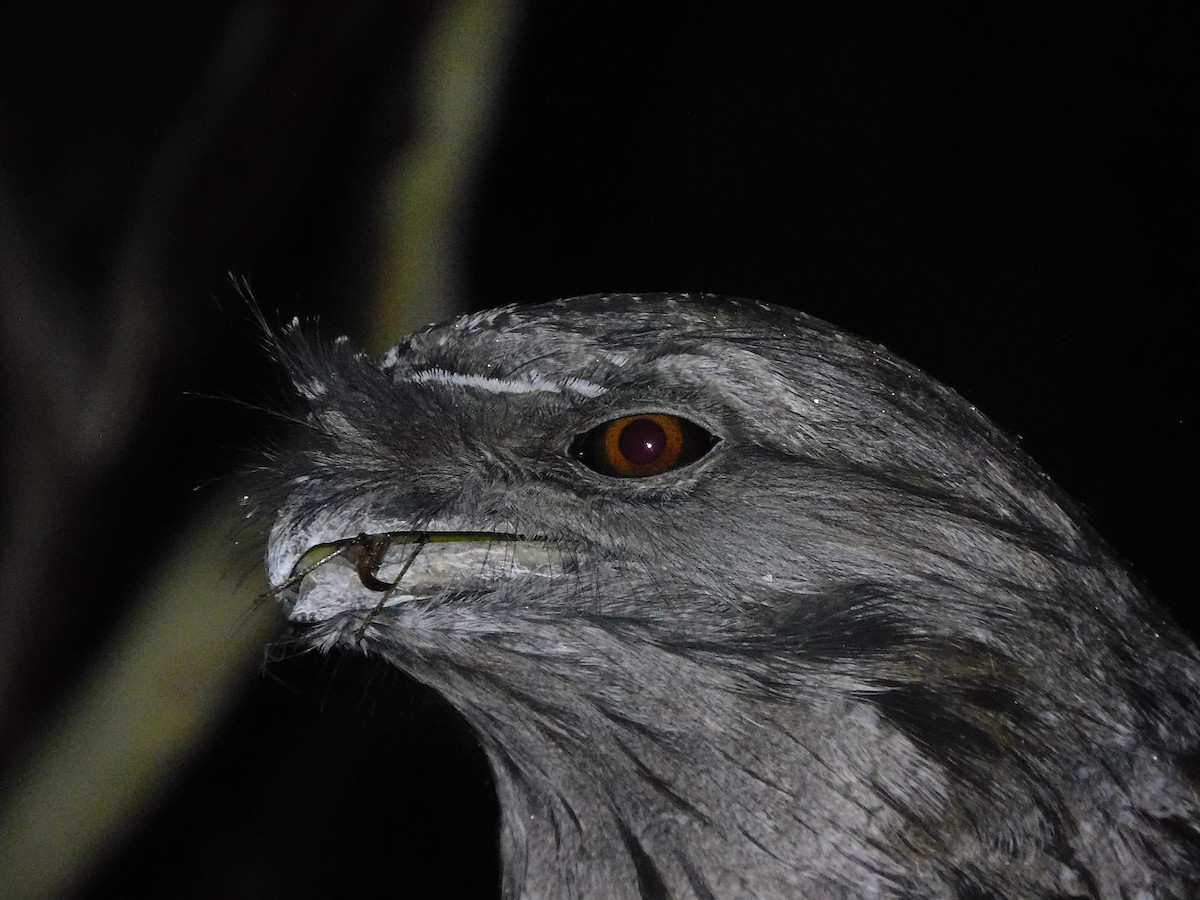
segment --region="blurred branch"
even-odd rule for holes
[[[467,216],[468,200],[488,143],[486,137],[496,110],[506,62],[522,6],[517,0],[461,0],[448,5],[443,21],[431,35],[418,71],[422,92],[417,113],[419,130],[408,146],[402,149],[387,175],[380,199],[384,225],[378,288],[371,313],[371,331],[377,351],[417,325],[433,321],[467,305],[459,277],[459,244]]]
[[[145,588],[134,613],[47,734],[31,748],[0,801],[0,897],[58,897],[78,883],[147,815],[223,712],[261,655],[273,610],[268,605],[250,610],[260,586],[222,583],[236,566],[239,551],[230,537],[236,498],[224,495],[197,519]],[[444,313],[436,300],[454,295],[455,247],[500,79],[498,74],[520,6],[516,3],[463,0],[449,3],[432,32],[421,69],[418,137],[393,168],[382,197],[386,238],[382,285],[371,314],[376,341],[386,342],[418,320]],[[138,406],[125,392],[136,395],[145,384],[145,341],[154,341],[161,299],[155,290],[159,232],[171,198],[158,202],[159,180],[193,160],[224,94],[237,89],[248,46],[238,38],[227,45],[210,83],[199,95],[196,126],[183,121],[146,184],[146,203],[126,242],[114,284],[119,313],[101,360],[101,392],[124,407],[103,406],[82,419],[82,427],[106,447],[120,446],[101,434],[107,426],[119,433]],[[44,293],[30,285],[26,297],[32,303]],[[234,21],[231,34],[236,37],[247,23]],[[16,562],[33,570],[26,555]]]
[[[44,555],[62,505],[71,469],[70,451],[63,447],[63,425],[73,408],[68,390],[81,373],[62,361],[75,358],[55,351],[60,336],[54,326],[57,297],[35,266],[35,260],[16,221],[6,172],[0,167],[0,296],[5,297],[5,313],[0,318],[0,371],[5,383],[5,421],[22,423],[9,433],[6,480],[9,487],[0,548],[0,620],[5,624],[0,637],[0,729],[8,722],[8,702],[23,658],[21,642],[30,624],[46,568],[29,563]]]
[[[262,61],[279,14],[270,4],[242,3],[235,7],[222,39],[198,87],[180,111],[180,115],[156,151],[135,205],[133,217],[123,236],[109,290],[111,328],[88,391],[84,392],[77,429],[82,448],[102,460],[121,446],[139,407],[150,370],[158,361],[158,354],[149,348],[162,349],[160,320],[171,301],[162,295],[170,241],[178,239],[179,231],[170,224],[185,194],[193,188],[192,177],[200,168]]]
[[[70,511],[71,488],[105,476],[104,468],[119,454],[140,411],[162,348],[163,268],[171,234],[168,221],[219,129],[250,72],[250,62],[259,58],[268,23],[261,13],[248,13],[244,5],[235,10],[220,47],[197,90],[184,105],[175,125],[157,149],[121,240],[109,284],[99,292],[110,330],[98,337],[88,333],[82,312],[92,303],[70,303],[64,292],[73,288],[51,279],[52,263],[41,262],[19,225],[7,180],[0,179],[0,286],[9,308],[0,320],[0,342],[8,371],[9,399],[24,426],[14,440],[13,479],[16,489],[4,523],[4,547],[0,559],[0,580],[6,587],[0,606],[5,628],[0,653],[0,721],[4,720],[8,692],[15,687],[12,667],[21,664],[23,640],[36,602],[44,589],[46,569],[29,562],[51,556],[56,526]]]
[[[80,691],[13,778],[0,817],[0,897],[58,897],[90,869],[104,852],[110,852],[143,818],[222,713],[255,666],[277,617],[272,604],[253,605],[254,596],[266,586],[261,578],[230,585],[231,573],[239,570],[245,556],[229,537],[236,524],[237,501],[222,495],[194,524],[192,530],[152,577],[142,593],[136,611],[99,660]]]

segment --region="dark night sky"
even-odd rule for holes
[[[1088,510],[1098,528],[1181,621],[1197,623],[1187,561],[1194,555],[1195,354],[1184,311],[1197,297],[1196,33],[1166,12],[1073,7],[1039,19],[996,5],[957,6],[953,13],[827,4],[776,14],[745,5],[531,3],[527,8],[469,215],[460,275],[475,306],[610,290],[704,290],[790,304],[884,344],[956,389],[1001,424]],[[134,235],[154,258],[159,322],[146,388],[122,451],[63,504],[63,539],[83,546],[71,577],[102,583],[114,602],[86,604],[43,587],[45,623],[21,659],[25,690],[0,749],[10,757],[119,619],[130,584],[199,506],[195,484],[227,477],[271,428],[260,415],[183,395],[185,391],[270,402],[276,384],[224,279],[227,270],[247,274],[267,311],[322,317],[325,332],[364,337],[363,296],[371,284],[373,209],[384,164],[411,134],[412,60],[436,5],[372,3],[289,8],[225,2],[180,10],[129,2],[72,10],[50,6],[0,26],[0,183],[26,259],[54,290],[65,337],[53,347],[70,373],[81,336],[106,328],[120,255]],[[184,897],[485,896],[494,881],[494,815],[486,769],[454,716],[421,690],[356,659],[281,662],[251,686],[223,732],[83,895]],[[195,92],[232,32],[250,48],[199,105]],[[7,452],[26,423],[9,414]]]

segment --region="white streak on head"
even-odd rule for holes
[[[532,370],[520,378],[498,378],[480,375],[456,373],[437,368],[416,372],[404,379],[411,383],[425,383],[454,385],[477,389],[496,394],[562,393],[567,392],[587,397],[597,397],[607,392],[606,388],[581,378],[574,377],[559,381],[551,380]]]
[[[607,392],[606,388],[581,378],[576,377],[567,379],[562,385],[567,391],[589,397],[597,397]]]

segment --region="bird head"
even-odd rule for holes
[[[468,315],[406,336],[379,359],[287,329],[273,344],[304,404],[304,437],[272,460],[266,505],[276,512],[267,554],[270,581],[308,646],[372,652],[442,693],[476,729],[491,761],[504,813],[506,884],[510,894],[613,897],[663,894],[868,896],[906,890],[933,897],[974,889],[1083,891],[1117,878],[1161,880],[1163,869],[1112,850],[1133,840],[1160,840],[1168,818],[1195,829],[1197,802],[1182,761],[1196,745],[1197,653],[1140,592],[1069,502],[1025,455],[969,403],[881,348],[793,310],[704,295],[602,295]],[[1139,812],[1135,795],[1146,784],[1160,785],[1170,815]],[[1095,839],[1105,823],[1141,816],[1143,832]],[[1181,868],[1188,851],[1163,844],[1167,867]],[[1170,682],[1176,693],[1156,696],[1145,685]]]

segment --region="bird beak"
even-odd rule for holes
[[[449,591],[493,589],[498,583],[521,576],[556,577],[565,573],[570,555],[551,542],[510,532],[466,531],[433,528],[420,531],[405,530],[366,533],[310,545],[292,564],[288,575],[273,590],[294,623],[316,623],[344,613],[366,612],[372,616],[380,610]]]

